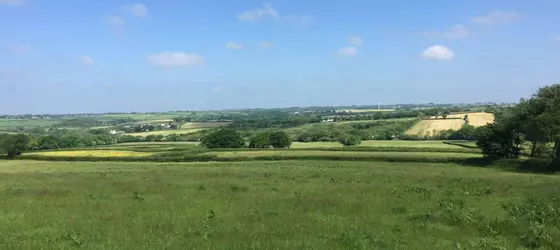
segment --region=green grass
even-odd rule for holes
[[[202,154],[216,155],[222,158],[249,157],[278,156],[304,156],[308,157],[323,156],[354,157],[382,157],[399,159],[406,158],[417,159],[415,158],[423,157],[436,159],[440,158],[445,159],[462,159],[479,158],[483,156],[479,154],[465,153],[428,152],[374,152],[352,151],[333,151],[311,150],[255,150],[251,151],[235,151],[213,152],[204,153]]]
[[[520,174],[485,168],[466,167],[449,164],[344,162],[310,161],[168,164],[144,163],[99,163],[0,161],[0,243],[2,249],[210,249],[504,249],[536,248],[557,250],[560,246],[560,216],[557,195],[560,190],[560,176]]]
[[[157,135],[162,135],[179,134],[183,134],[194,133],[198,131],[203,130],[202,128],[195,129],[191,128],[186,128],[188,129],[183,129],[163,130],[159,130],[146,132],[132,133],[128,133],[128,135],[138,136],[142,136]]]
[[[393,140],[389,141],[375,140],[371,140],[369,141],[364,141],[358,146],[367,147],[391,147],[414,148],[460,148],[459,146],[442,143],[445,141],[409,141]],[[294,148],[324,148],[339,147],[343,147],[342,143],[336,142],[312,142],[306,143],[294,142],[291,147]]]
[[[60,120],[30,120],[10,119],[0,118],[0,129],[13,128],[17,127],[32,128],[42,126],[50,126],[55,124],[60,123]]]

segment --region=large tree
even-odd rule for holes
[[[552,171],[560,171],[560,84],[556,84],[540,88],[537,93],[533,95],[528,99],[523,99],[514,107],[495,111],[496,119],[494,123],[487,126],[481,130],[477,144],[482,148],[485,155],[503,157],[515,157],[519,156],[523,142],[529,142],[531,145],[531,157],[539,156],[542,149],[551,144],[553,145],[552,156],[552,160],[548,168]]]
[[[274,148],[288,148],[291,146],[292,142],[288,135],[283,131],[275,131],[270,133],[269,138],[270,145]]]
[[[2,151],[7,154],[8,158],[12,159],[17,157],[18,156],[19,156],[28,149],[30,141],[30,137],[24,134],[9,134],[11,135],[7,135],[3,136],[0,142],[0,151]]]
[[[535,121],[540,125],[543,131],[547,134],[549,139],[554,144],[554,149],[552,154],[553,160],[550,165],[550,170],[555,171],[560,170],[560,84],[555,84],[553,85],[540,88],[536,94],[532,98],[532,104],[534,107],[536,115]]]
[[[237,131],[232,129],[228,129],[224,128],[225,129],[220,129],[207,135],[207,136],[203,137],[201,141],[201,145],[208,148],[241,148],[245,147],[245,142],[241,134]]]

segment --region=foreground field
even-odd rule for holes
[[[309,161],[171,164],[139,163],[84,163],[17,161],[0,161],[0,249],[68,249],[81,247],[87,249],[323,249],[508,249],[529,248],[560,249],[560,205],[557,197],[560,185],[560,177],[511,173],[492,169],[463,167],[451,164],[341,162]]]

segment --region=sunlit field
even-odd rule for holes
[[[215,163],[178,163],[168,164],[148,163],[0,161],[0,242],[2,249],[72,249],[76,248],[93,249],[352,249],[524,249],[529,248],[560,249],[560,204],[558,199],[560,176],[521,174],[477,167],[468,167],[451,164],[306,161]]]

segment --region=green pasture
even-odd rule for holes
[[[214,163],[175,163],[45,162],[21,161],[0,161],[0,248],[5,249],[330,249],[560,249],[560,202],[557,197],[560,190],[560,176],[511,173],[491,168],[469,167],[452,164],[312,161]]]

